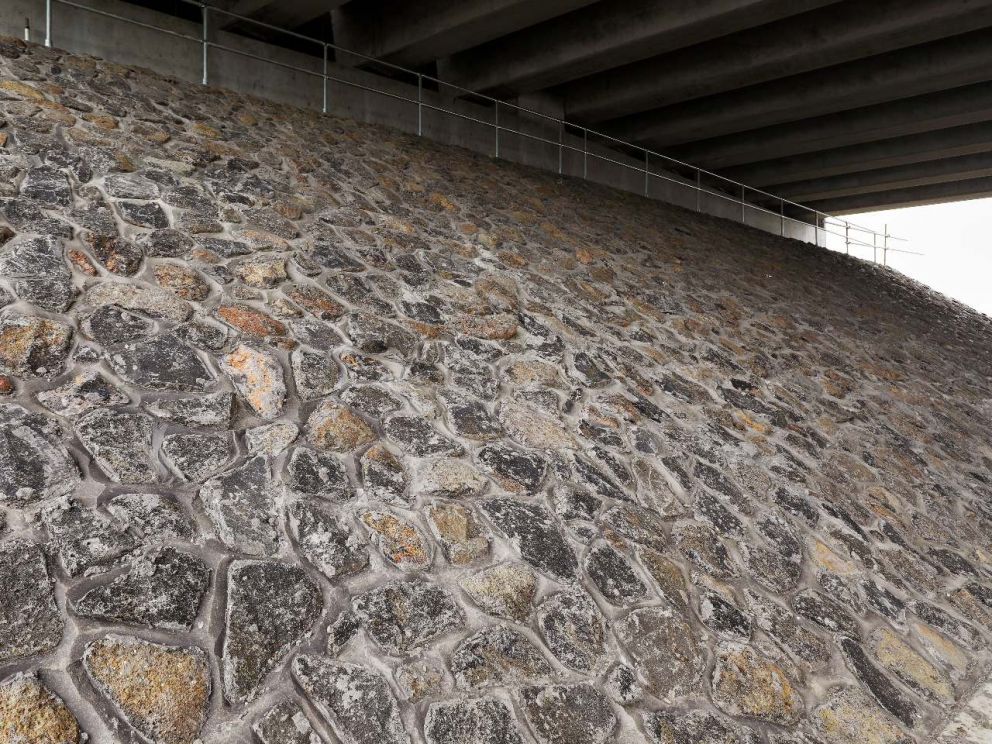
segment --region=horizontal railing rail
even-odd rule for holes
[[[329,113],[328,83],[335,83],[416,106],[416,133],[424,137],[424,112],[435,112],[494,129],[493,154],[501,158],[501,132],[558,148],[558,173],[564,176],[566,152],[582,156],[582,178],[589,179],[589,158],[643,175],[643,194],[649,196],[653,179],[695,191],[695,211],[702,211],[703,196],[741,206],[731,217],[747,225],[748,213],[772,216],[781,235],[787,235],[787,223],[813,229],[813,243],[826,245],[831,236],[843,239],[847,254],[853,248],[872,249],[872,260],[878,262],[879,251],[886,266],[889,253],[923,255],[890,244],[906,240],[889,234],[887,227],[881,232],[737,181],[633,143],[561,118],[459,86],[441,79],[278,26],[197,0],[177,0],[201,11],[201,32],[198,37],[69,0],[45,0],[45,46],[52,46],[53,4],[62,5],[192,42],[201,46],[202,84],[209,85],[209,55],[210,49],[241,56],[322,80],[322,113]],[[321,67],[319,72],[214,41],[209,38],[211,16],[226,17],[315,45],[321,50]],[[333,51],[336,63],[346,56],[408,78],[416,87],[416,98],[354,80],[329,72],[329,54]],[[492,121],[441,104],[425,98],[425,84],[440,92],[451,91],[458,97],[492,106]],[[558,131],[555,139],[506,124],[507,114],[530,117]],[[621,160],[623,150],[637,154]],[[601,150],[590,146],[590,142],[602,144]],[[753,225],[771,232],[769,226]]]

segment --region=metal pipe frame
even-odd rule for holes
[[[423,136],[423,108],[495,128],[495,157],[500,159],[500,131],[504,129],[516,135],[558,147],[558,173],[563,174],[565,150],[583,153],[583,179],[588,179],[588,157],[592,157],[627,169],[644,172],[644,195],[648,195],[651,176],[696,191],[696,212],[701,211],[703,193],[741,205],[740,221],[745,224],[747,208],[780,218],[780,235],[786,235],[786,221],[814,228],[816,245],[821,233],[844,237],[848,254],[852,245],[872,247],[877,261],[877,241],[882,234],[874,230],[803,205],[607,134],[452,84],[434,77],[225,9],[197,0],[177,0],[201,8],[202,32],[199,38],[84,5],[73,0],[45,0],[46,23],[45,46],[51,46],[52,38],[53,3],[77,9],[200,44],[202,51],[202,85],[208,85],[208,50],[212,48],[305,74],[322,77],[323,93],[322,113],[328,113],[327,83],[331,81],[415,105],[417,109],[417,135]],[[320,73],[209,41],[208,14],[213,12],[322,47],[323,67]],[[416,79],[417,95],[415,99],[328,74],[328,49],[333,49],[337,55],[350,55],[368,63],[382,66]],[[487,102],[495,108],[492,122],[423,101],[423,84],[425,80]],[[518,113],[536,118],[557,126],[559,134],[558,142],[499,124],[500,107],[508,107]],[[644,168],[591,151],[587,142],[590,134],[603,139],[606,143],[643,153]],[[695,183],[651,172],[649,166],[651,157],[676,168],[687,169],[695,174]],[[780,204],[777,213],[746,200],[747,192]],[[712,188],[702,188],[702,175],[715,180],[732,192],[740,191],[740,199]],[[582,149],[564,142],[565,127],[582,131]],[[887,225],[884,234],[884,250],[915,255],[923,254],[888,247],[890,241],[906,241],[888,233]],[[785,215],[786,204],[813,215],[812,222]],[[871,235],[872,243],[850,238],[851,229]],[[826,225],[831,221],[844,227],[844,234],[829,230]]]

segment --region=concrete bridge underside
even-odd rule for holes
[[[977,197],[992,193],[992,0],[532,0],[217,0],[213,3],[240,14],[324,38],[346,48],[426,72],[457,85],[506,98],[631,141],[803,203],[837,213]],[[228,31],[250,33],[244,22],[227,21]],[[168,3],[140,1],[161,9]]]

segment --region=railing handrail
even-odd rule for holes
[[[213,48],[323,79],[323,113],[327,113],[327,82],[331,81],[418,105],[418,136],[423,134],[422,109],[431,110],[496,128],[496,157],[499,157],[499,132],[503,131],[559,147],[559,173],[562,173],[563,153],[566,149],[645,174],[645,196],[649,191],[649,178],[655,178],[741,205],[741,222],[746,224],[746,209],[752,209],[781,219],[781,233],[784,237],[786,221],[814,228],[818,245],[820,232],[844,238],[847,253],[853,245],[883,251],[883,263],[888,252],[923,255],[917,252],[889,247],[889,241],[907,242],[907,239],[878,231],[749,185],[634,143],[582,125],[469,89],[411,69],[313,37],[212,5],[202,0],[178,0],[183,3],[201,9],[202,34],[198,37],[88,6],[74,0],[45,0],[46,10],[45,45],[52,46],[52,2],[191,41],[202,46],[202,83],[208,84],[208,49]],[[211,41],[207,38],[208,17],[211,13],[225,16],[319,46],[323,56],[323,69],[318,72]],[[413,99],[399,94],[328,74],[327,63],[329,49],[413,77],[417,80],[417,98]],[[422,100],[424,80],[490,103],[495,107],[495,121],[491,122]],[[531,133],[513,129],[499,122],[500,107],[555,124],[559,129],[559,138],[555,141]],[[643,167],[590,151],[587,144],[590,136],[639,152],[645,158]],[[671,177],[650,170],[651,157],[673,167],[689,170],[695,177],[694,182]],[[732,196],[702,185],[703,175],[733,188],[741,197]],[[746,200],[748,193],[768,198],[779,205],[778,213]],[[565,130],[581,131],[584,142],[581,149],[564,141]],[[786,215],[786,205],[813,216],[813,222]],[[871,235],[871,243],[850,236],[851,230]],[[827,229],[829,221],[844,227],[844,234]],[[587,168],[584,163],[583,176],[588,179]],[[700,203],[697,195],[697,212]]]

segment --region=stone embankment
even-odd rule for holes
[[[4,39],[0,53],[0,742],[14,743],[513,744],[866,744],[925,742],[937,736],[989,677],[992,636],[992,327],[988,319],[879,267],[618,192],[555,177],[390,132]]]

